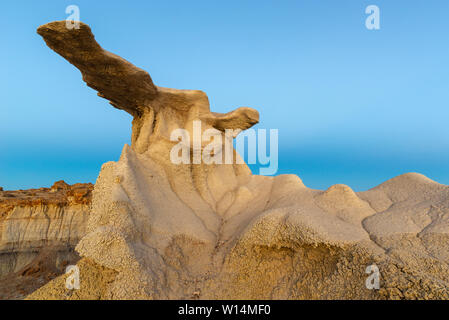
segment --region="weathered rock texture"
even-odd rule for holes
[[[73,249],[85,233],[87,220],[89,215],[93,188],[93,184],[78,184],[71,186],[59,180],[50,188],[14,191],[0,191],[0,299],[19,298],[42,285],[63,272],[66,265],[76,263],[79,259],[79,255]]]
[[[192,131],[192,120],[201,120],[203,129],[214,128],[223,132],[227,128],[246,130],[258,121],[258,112],[249,108],[241,108],[224,115],[210,112],[207,96],[202,91],[185,91],[156,87],[147,73],[122,59],[102,49],[95,41],[88,26],[81,24],[80,29],[67,30],[64,22],[54,22],[38,28],[38,32],[49,46],[81,70],[84,80],[117,108],[127,111],[134,117],[133,124],[132,147],[125,146],[119,161],[104,164],[94,189],[92,209],[86,234],[75,248],[83,258],[79,264],[81,271],[81,290],[71,294],[64,288],[64,277],[59,278],[32,294],[29,299],[76,299],[85,298],[108,299],[343,299],[385,299],[406,298],[434,299],[449,298],[448,260],[449,202],[449,189],[418,174],[403,175],[366,192],[356,193],[345,185],[336,185],[326,191],[310,190],[294,175],[268,177],[252,175],[246,164],[173,164],[169,157],[171,148],[177,143],[169,140],[171,130],[182,128]],[[381,273],[381,290],[367,290],[365,268],[376,263]],[[191,156],[206,146],[191,149]]]

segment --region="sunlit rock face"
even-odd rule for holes
[[[194,121],[200,121],[202,133],[212,128],[222,135],[221,144],[227,140],[226,129],[246,130],[259,121],[258,112],[250,108],[240,108],[227,114],[211,113],[207,95],[203,92],[168,89],[155,86],[149,74],[99,47],[87,25],[81,23],[79,29],[67,29],[64,22],[53,22],[39,28],[38,32],[50,47],[80,69],[85,82],[115,107],[128,112],[134,117],[131,146],[124,146],[120,161],[104,163],[94,189],[92,207],[86,232],[75,249],[81,256],[81,289],[68,296],[73,299],[93,298],[109,299],[336,299],[449,298],[448,266],[449,188],[417,174],[402,175],[367,192],[356,193],[346,186],[336,185],[325,191],[308,189],[296,175],[269,177],[254,175],[233,150],[233,164],[173,163],[169,153],[178,142],[171,139],[172,132],[180,128],[194,135]],[[29,299],[66,298],[65,277],[60,277],[33,293]],[[189,143],[189,156],[192,160],[198,152],[204,152],[208,145]],[[378,287],[374,275],[365,273],[367,269],[380,274]]]

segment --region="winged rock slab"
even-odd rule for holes
[[[68,30],[64,21],[48,23],[37,30],[49,46],[81,71],[84,81],[115,107],[133,115],[132,146],[124,145],[120,161],[104,163],[94,188],[92,210],[87,225],[87,232],[75,248],[82,258],[78,265],[81,270],[81,288],[68,296],[63,275],[31,294],[30,299],[335,299],[424,299],[449,298],[449,188],[418,174],[407,174],[393,179],[369,191],[358,193],[343,185],[336,185],[325,191],[308,189],[296,175],[269,177],[253,175],[246,164],[172,164],[169,157],[174,142],[169,140],[172,129],[183,128],[191,132],[193,120],[200,120],[203,130],[248,129],[259,121],[258,111],[250,108],[240,108],[226,114],[211,113],[207,95],[200,91],[167,89],[155,86],[148,73],[100,47],[87,25],[81,23],[80,28]],[[374,264],[380,269],[380,290],[371,290],[366,287],[366,268]]]

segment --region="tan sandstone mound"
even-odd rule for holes
[[[206,94],[202,92],[161,88],[154,85],[148,73],[104,50],[97,44],[88,26],[82,23],[79,29],[66,29],[65,22],[53,22],[39,28],[38,32],[50,47],[80,69],[84,80],[115,107],[129,112],[133,117],[132,145],[124,147],[119,161],[104,164],[94,188],[92,208],[85,235],[75,247],[83,259],[79,262],[81,287],[76,293],[64,288],[65,276],[58,278],[30,295],[30,299],[329,299],[434,299],[449,298],[448,247],[449,188],[416,174],[403,175],[367,192],[356,193],[347,186],[337,185],[323,191],[309,189],[294,174],[271,177],[252,175],[246,164],[175,164],[170,161],[170,151],[177,142],[170,141],[170,131],[182,127],[191,132],[193,120],[200,120],[203,130],[214,128],[225,134],[225,129],[246,129],[258,122],[258,112],[250,108],[241,108],[226,114],[211,113]],[[380,273],[380,289],[367,289],[365,269],[376,264]],[[191,155],[199,151],[193,146]]]

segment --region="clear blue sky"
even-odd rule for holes
[[[148,71],[157,85],[182,89],[201,89],[209,95],[212,111],[225,112],[240,106],[254,107],[262,113],[259,128],[278,128],[280,142],[279,173],[297,173],[309,187],[323,189],[337,183],[345,183],[357,190],[365,190],[404,172],[420,172],[441,183],[449,184],[449,0],[412,1],[296,0],[292,1],[230,0],[210,1],[17,1],[2,2],[0,13],[2,37],[0,88],[0,186],[9,189],[49,186],[56,180],[63,179],[70,183],[95,181],[102,163],[118,159],[123,145],[130,140],[131,118],[124,112],[114,109],[83,83],[79,71],[48,48],[36,33],[36,28],[43,23],[66,19],[65,7],[71,4],[79,5],[82,21],[90,25],[102,46]],[[371,4],[379,5],[381,15],[381,30],[371,32],[365,28],[365,8]]]

